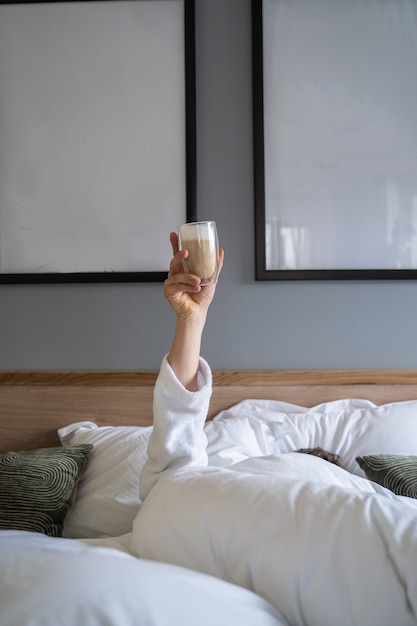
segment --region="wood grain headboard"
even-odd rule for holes
[[[152,408],[153,390],[157,372],[151,371],[127,372],[55,372],[32,371],[28,372],[0,372],[0,452],[59,445],[56,429],[75,421],[90,420],[100,425],[148,425],[152,423]],[[321,402],[344,398],[366,398],[378,404],[401,400],[417,399],[417,370],[317,370],[303,371],[242,370],[238,371],[213,371],[213,393],[208,418],[246,398],[257,398],[276,399],[304,406],[313,406]]]

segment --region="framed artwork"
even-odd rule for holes
[[[22,2],[0,0],[0,283],[159,282],[165,278],[171,255],[168,234],[182,223],[196,219],[195,116],[195,47],[194,0],[117,0]]]
[[[383,0],[349,2],[336,0],[252,0],[256,276],[257,280],[390,279],[417,279],[417,3],[408,1],[390,2]]]

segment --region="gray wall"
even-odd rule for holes
[[[204,335],[203,354],[216,369],[417,368],[417,334],[416,330],[417,288],[415,281],[341,282],[254,282],[254,222],[253,213],[250,0],[196,0],[198,189],[199,218],[217,220],[221,244],[226,250],[225,264]],[[173,315],[164,300],[160,284],[115,285],[42,285],[0,286],[0,369],[102,369],[107,370],[156,369],[169,346],[174,323]]]

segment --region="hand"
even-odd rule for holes
[[[202,315],[205,317],[210,304],[214,296],[216,285],[209,285],[201,286],[201,279],[194,275],[184,273],[182,262],[189,255],[187,250],[179,251],[178,240],[178,235],[174,232],[170,232],[170,240],[173,252],[173,257],[171,261],[168,276],[164,283],[164,294],[177,316],[186,319],[196,318]],[[224,255],[223,249],[219,249],[219,274],[223,265]]]

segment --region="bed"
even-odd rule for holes
[[[182,473],[156,487],[141,505],[137,476],[146,458],[146,448],[152,427],[152,401],[156,372],[0,372],[0,626],[141,625],[158,626],[200,624],[275,626],[291,625],[404,626],[417,623],[417,468],[417,370],[358,370],[352,371],[218,371],[213,373],[213,393],[206,425],[210,466],[204,472]],[[340,455],[343,468],[295,450],[320,446]],[[283,541],[278,557],[270,547],[278,531]],[[60,492],[64,481],[67,495],[57,494],[51,505],[51,487]],[[265,470],[261,458],[274,459]],[[296,474],[287,477],[288,462]]]

